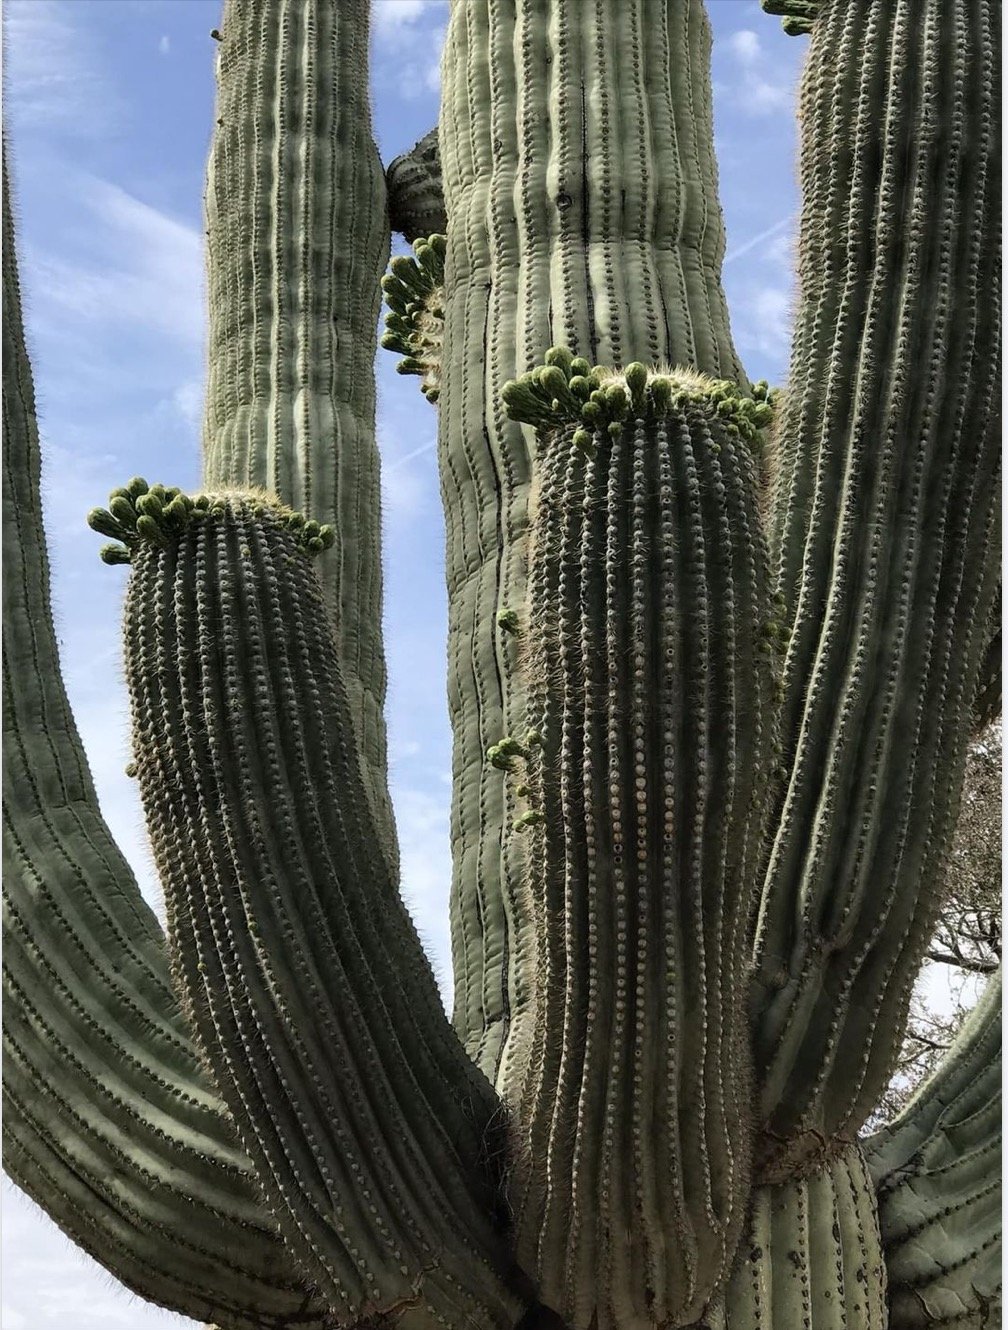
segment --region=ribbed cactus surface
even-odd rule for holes
[[[320,573],[387,853],[396,854],[385,767],[385,666],[381,635],[380,490],[375,425],[374,361],[381,278],[390,250],[384,175],[372,135],[368,85],[369,0],[226,0],[220,29],[218,95],[206,190],[209,309],[209,361],[203,443],[203,482],[207,487],[264,486],[294,508],[337,531],[337,542],[320,563]]]
[[[536,819],[528,831],[528,886],[538,976],[533,1029],[514,1113],[518,1124],[514,1192],[518,1258],[537,1274],[543,1298],[579,1330],[622,1330],[688,1323],[699,1315],[731,1263],[748,1203],[752,1122],[745,998],[752,914],[760,882],[768,768],[772,759],[775,653],[767,557],[758,508],[757,433],[735,388],[694,374],[652,375],[638,362],[621,375],[603,375],[557,349],[533,382],[511,384],[504,397],[516,418],[539,425],[527,616],[521,624],[522,661],[533,741],[507,801]]]
[[[103,824],[59,675],[40,511],[38,442],[4,175],[4,1134],[6,1167],[70,1234],[139,1294],[230,1330],[301,1325],[386,1330],[907,1330],[992,1324],[1000,1298],[1000,974],[934,1077],[882,1133],[858,1139],[895,1060],[912,981],[933,925],[972,726],[1000,706],[999,635],[999,10],[991,0],[763,0],[811,42],[801,92],[803,202],[796,334],[787,389],[750,384],[734,351],[719,274],[723,251],[710,107],[710,29],[700,0],[451,0],[440,125],[383,175],[370,132],[366,0],[226,0],[219,38],[219,98],[208,180],[210,349],[202,495],[132,479],[89,516],[108,564],[129,564],[125,637],[134,763],[168,911],[168,947]],[[437,409],[447,543],[449,704],[454,731],[452,938],[456,984],[451,1023],[401,895],[387,789],[373,359],[380,290],[391,307],[385,339]],[[379,286],[390,221],[415,244]]]
[[[255,1174],[220,1098],[202,1068],[172,987],[162,934],[103,820],[59,671],[41,514],[39,441],[31,370],[25,348],[5,155],[3,179],[3,911],[4,1167],[65,1231],[138,1294],[199,1319],[214,1317],[225,1330],[320,1323],[320,1310],[284,1250],[271,1215],[259,1202]]]
[[[513,1326],[522,1303],[507,1287],[508,1251],[493,1230],[495,1135],[502,1125],[495,1093],[464,1054],[444,1013],[432,973],[377,841],[347,690],[302,525],[265,497],[222,494],[191,510],[186,524],[159,543],[141,540],[133,553],[126,611],[126,651],[135,761],[154,854],[165,891],[177,982],[188,999],[188,1015],[256,1164],[278,1199],[281,1230],[342,1324],[398,1308],[405,1326],[441,1323]]]
[[[527,704],[513,640],[495,630],[496,616],[526,602],[532,435],[506,418],[501,393],[504,383],[539,363],[549,346],[562,345],[594,364],[682,364],[737,383],[743,378],[730,335],[719,270],[724,248],[712,142],[708,20],[698,0],[658,6],[657,23],[636,6],[599,4],[587,25],[559,0],[463,0],[452,7],[443,63],[440,152],[449,229],[446,265],[445,354],[439,411],[439,450],[446,517],[449,608],[449,703],[454,735],[452,940],[455,972],[455,1023],[470,1051],[509,1094],[534,1022],[535,928],[523,904],[525,855],[510,833],[511,809],[486,752],[501,735],[518,731]]]

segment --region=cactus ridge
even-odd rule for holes
[[[430,1316],[511,1328],[524,1304],[509,1283],[507,1250],[492,1224],[496,1193],[486,1154],[501,1110],[490,1087],[465,1058],[444,1016],[429,964],[375,842],[346,689],[337,667],[321,592],[299,536],[279,509],[252,498],[224,497],[162,547],[148,542],[135,551],[127,598],[128,677],[140,789],[167,902],[177,982],[189,999],[188,1014],[256,1163],[281,1197],[280,1228],[338,1315],[363,1317],[415,1302],[402,1324],[428,1326]]]
[[[527,817],[530,907],[539,944],[535,1020],[516,1106],[516,1164],[512,1187],[519,1258],[541,1281],[541,1296],[577,1330],[687,1323],[699,1314],[730,1264],[743,1224],[749,1187],[750,1121],[744,1002],[752,914],[761,877],[767,769],[773,757],[774,654],[765,651],[762,630],[771,615],[767,550],[756,505],[758,475],[748,445],[701,380],[693,392],[657,389],[662,416],[646,396],[656,379],[628,366],[618,433],[596,426],[595,448],[586,456],[572,419],[539,431],[537,451],[538,495],[533,531],[523,669],[529,698],[528,725],[542,737],[541,755],[527,772],[532,818]]]
[[[782,1327],[809,1327],[813,1330],[889,1330],[886,1267],[881,1243],[872,1181],[858,1145],[845,1146],[819,1165],[813,1172],[781,1184],[755,1188],[748,1226],[736,1265],[728,1284],[704,1319],[709,1330],[778,1330]]]
[[[390,222],[393,230],[401,233],[409,243],[421,237],[448,231],[443,192],[437,128],[435,127],[409,150],[392,161],[386,172]]]
[[[421,375],[421,389],[428,401],[435,404],[439,398],[443,353],[444,303],[444,261],[446,242],[444,235],[435,234],[413,243],[415,259],[404,256],[393,259],[390,272],[382,279],[382,287],[389,310],[385,318],[386,331],[381,340],[383,348],[400,352],[404,358],[397,366],[398,373]]]

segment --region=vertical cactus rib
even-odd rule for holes
[[[171,990],[163,936],[103,821],[62,681],[52,620],[39,488],[40,456],[31,371],[25,347],[5,158],[3,177],[3,913],[4,1163],[8,1173],[70,1236],[138,1295],[199,1319],[213,1318],[230,1329],[322,1323],[321,1312],[288,1259],[222,1103],[204,1074]]]
[[[440,145],[448,230],[444,367],[439,408],[439,447],[446,521],[449,604],[449,702],[454,734],[452,941],[456,976],[455,1023],[471,1052],[509,1094],[517,1086],[534,985],[534,944],[522,902],[523,855],[508,832],[514,811],[485,755],[495,740],[521,726],[527,705],[517,665],[517,638],[497,628],[498,616],[525,604],[531,438],[506,419],[500,397],[504,382],[537,364],[552,343],[606,364],[677,362],[738,382],[742,376],[732,344],[720,276],[724,239],[717,194],[710,111],[708,22],[698,0],[643,5],[605,0],[454,0],[443,61]]]
[[[856,1144],[823,1161],[809,1175],[755,1188],[748,1231],[731,1279],[704,1320],[708,1330],[781,1330],[782,1326],[814,1330],[889,1330],[886,1276],[872,1181],[859,1148]]]
[[[687,1323],[700,1314],[730,1266],[748,1201],[751,1117],[746,1003],[752,913],[758,898],[775,687],[767,552],[758,512],[758,469],[735,420],[755,404],[698,375],[649,376],[643,364],[631,364],[624,376],[608,375],[582,410],[603,416],[594,432],[573,424],[540,425],[524,661],[531,731],[521,788],[537,818],[530,833],[529,891],[537,938],[533,1041],[515,1110],[517,1158],[513,1188],[518,1259],[541,1280],[541,1296],[576,1330],[639,1330]],[[551,351],[540,379],[544,413],[587,380],[561,367],[561,352]],[[533,424],[539,412],[519,399],[537,387],[518,382],[504,391],[516,418]]]
[[[389,217],[392,230],[401,233],[408,242],[437,233],[444,234],[447,228],[441,173],[437,126],[409,150],[392,161],[386,171]]]
[[[865,1142],[866,1156],[877,1191],[883,1245],[888,1269],[891,1330],[924,1330],[939,1326],[993,1327],[1001,1323],[1001,1205],[1002,971],[998,970],[937,1070],[895,1120]]]
[[[443,1012],[432,972],[375,837],[348,695],[334,652],[319,582],[285,513],[264,496],[220,496],[193,510],[187,527],[134,549],[126,612],[127,666],[139,783],[167,901],[175,967],[198,1037],[268,1191],[277,1198],[282,1232],[341,1325],[395,1309],[404,1328],[476,1324],[512,1328],[525,1306],[512,1286],[511,1262],[494,1220],[500,1108],[491,1087],[466,1057]]]
[[[387,852],[395,856],[395,838],[387,788],[384,702],[386,675],[381,635],[380,490],[375,425],[374,364],[381,275],[388,257],[389,237],[384,176],[372,137],[368,87],[368,0],[226,0],[221,30],[216,123],[208,169],[206,204],[210,336],[202,479],[206,487],[264,487],[320,523],[332,523],[338,538],[319,568]]]
[[[782,465],[774,524],[780,583],[791,631],[783,681],[781,810],[759,918],[753,1020],[767,1176],[781,1176],[836,1137],[854,1137],[890,1074],[912,982],[938,907],[943,857],[953,828],[980,666],[999,575],[999,92],[1000,8],[983,0],[829,1],[817,17],[803,89],[801,299],[790,383],[778,434]]]

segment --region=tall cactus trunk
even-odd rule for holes
[[[469,1050],[507,1096],[515,1092],[531,1038],[536,950],[529,915],[522,902],[525,856],[508,830],[516,809],[485,755],[488,747],[523,723],[527,702],[514,642],[496,629],[497,612],[526,605],[532,466],[531,436],[504,416],[503,384],[538,363],[550,345],[563,345],[594,363],[624,365],[634,361],[690,365],[720,378],[742,381],[719,278],[724,246],[712,136],[708,21],[699,0],[652,5],[647,23],[639,6],[596,4],[590,24],[573,0],[459,0],[452,8],[443,64],[440,150],[449,225],[439,449],[447,530],[449,697],[454,737],[452,942],[456,983],[455,1023]]]
[[[395,858],[395,836],[387,785],[384,706],[386,674],[381,634],[380,483],[375,428],[374,362],[381,276],[390,251],[385,182],[371,129],[368,77],[369,0],[270,0],[226,0],[221,31],[216,125],[210,155],[206,193],[209,305],[209,363],[203,444],[203,483],[208,489],[262,487],[321,523],[332,523],[338,537],[319,569],[386,853]]]

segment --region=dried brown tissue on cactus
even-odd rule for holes
[[[998,412],[998,193],[1000,8],[983,0],[763,0],[802,41],[798,295],[787,385],[752,382],[735,345],[721,274],[724,243],[711,115],[710,20],[700,0],[573,8],[556,0],[453,0],[447,13],[439,126],[383,170],[372,135],[366,0],[226,0],[215,36],[218,99],[206,192],[210,337],[201,480],[192,492],[134,477],[88,515],[106,563],[126,565],[124,639],[135,774],[167,908],[163,933],[104,824],[58,670],[39,497],[39,442],[4,171],[4,1149],[6,1170],[68,1234],[141,1298],[228,1330],[303,1325],[585,1330],[841,1330],[992,1325],[1000,1307],[1000,970],[932,1073],[887,1126],[867,1127],[897,1060],[908,998],[937,918],[973,725],[999,711]],[[382,299],[385,346],[435,409],[448,593],[448,698],[453,737],[450,1021],[403,896],[388,777],[374,362]],[[767,32],[752,16],[736,52],[752,62]],[[389,262],[390,223],[412,248]]]

